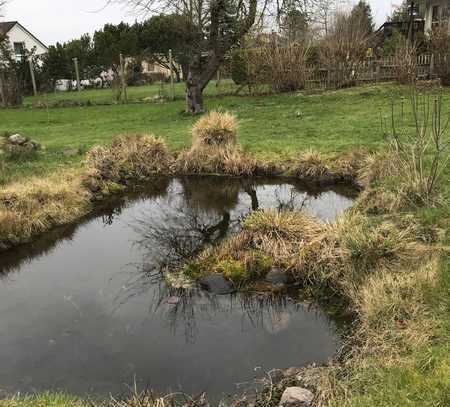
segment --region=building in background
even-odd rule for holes
[[[34,50],[35,54],[39,56],[47,53],[48,49],[47,46],[30,32],[17,21],[12,21],[10,22],[0,22],[0,34],[8,37],[15,55],[16,60],[22,59],[26,50],[30,51]]]
[[[450,0],[416,0],[417,13],[424,21],[424,27],[425,33],[429,33],[434,28],[437,26],[447,26],[450,33]]]

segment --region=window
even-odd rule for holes
[[[440,6],[433,6],[432,11],[432,20],[433,22],[441,20],[440,19]]]
[[[21,59],[24,57],[25,53],[25,43],[21,42],[14,42],[14,50],[16,58],[17,59]]]

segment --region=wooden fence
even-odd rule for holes
[[[308,66],[306,70],[305,85],[305,89],[335,89],[343,86],[347,84],[351,84],[355,85],[367,83],[372,83],[395,80],[398,76],[399,64],[395,57],[390,57],[379,59],[369,59],[350,66],[341,65],[336,67],[328,67],[317,65]],[[430,79],[434,78],[434,57],[428,53],[417,57],[416,68],[416,75],[417,79]]]

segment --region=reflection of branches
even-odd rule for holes
[[[133,227],[140,237],[135,243],[140,247],[147,250],[147,256],[151,256],[153,261],[157,259],[159,266],[174,265],[179,262],[195,255],[207,244],[213,244],[222,239],[226,236],[231,225],[237,221],[232,221],[229,212],[224,212],[220,215],[216,214],[212,215],[199,210],[195,210],[181,203],[180,205],[172,205],[159,206],[159,218],[153,220],[151,214],[145,213],[139,219],[135,219]]]
[[[299,193],[293,189],[290,189],[287,199],[286,199],[280,195],[280,187],[275,192],[276,199],[277,203],[277,207],[278,211],[300,211],[304,210],[304,209],[311,199],[311,196],[306,193]]]

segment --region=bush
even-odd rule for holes
[[[397,49],[394,55],[395,63],[395,71],[396,79],[398,83],[408,85],[412,84],[416,81],[417,73],[417,48],[406,40],[405,41],[402,46]]]
[[[251,81],[247,68],[247,61],[245,57],[245,51],[241,49],[237,49],[233,51],[231,61],[231,77],[235,84],[240,85],[250,85]]]
[[[431,38],[431,48],[434,55],[435,61],[435,70],[440,79],[442,84],[446,86],[450,86],[450,36],[448,32],[447,27],[439,27],[433,31]]]

